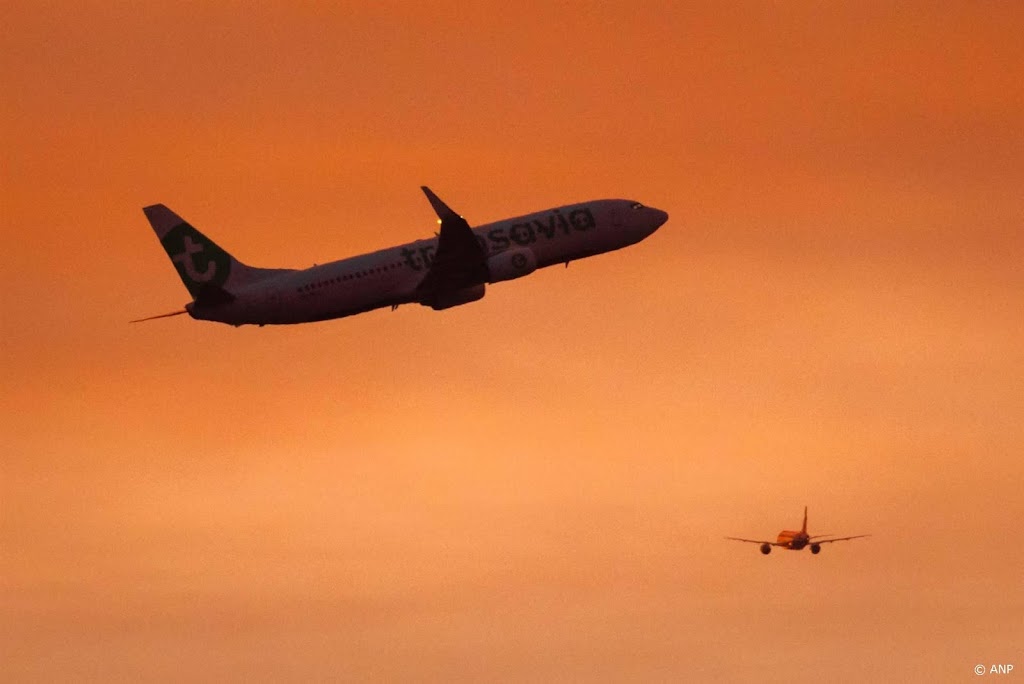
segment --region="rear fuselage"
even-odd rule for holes
[[[777,544],[785,544],[785,548],[792,550],[801,550],[809,544],[810,540],[806,532],[798,531],[790,531],[786,530],[780,532],[777,538]]]

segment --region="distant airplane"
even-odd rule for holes
[[[647,238],[669,218],[667,213],[628,199],[607,199],[573,204],[472,228],[426,186],[421,188],[438,216],[440,227],[435,237],[301,270],[253,268],[240,262],[161,203],[142,209],[193,298],[181,311],[140,319],[136,322],[188,313],[192,318],[236,325],[294,324],[340,318],[388,306],[416,303],[440,310],[479,300],[484,296],[486,284],[519,278],[541,268],[623,248]]]
[[[766,555],[770,553],[773,546],[778,546],[790,550],[801,550],[810,545],[812,554],[818,554],[821,550],[821,544],[866,537],[871,535],[861,535],[824,539],[820,537],[830,537],[830,535],[824,535],[808,536],[807,531],[807,509],[805,505],[803,524],[800,531],[793,531],[785,530],[780,532],[775,542],[760,540],[755,540],[731,537],[726,537],[726,539],[759,544],[761,553]]]

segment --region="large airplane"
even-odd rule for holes
[[[265,269],[244,265],[164,205],[146,206],[143,211],[193,299],[180,311],[142,319],[149,320],[188,313],[192,318],[235,325],[295,324],[340,318],[384,307],[415,303],[441,310],[479,300],[484,296],[486,285],[519,278],[541,268],[623,248],[647,238],[669,218],[666,212],[626,199],[605,199],[563,206],[471,228],[467,222],[424,185],[422,189],[438,217],[439,229],[434,237],[304,269]]]
[[[759,544],[761,553],[766,555],[770,553],[774,545],[790,550],[801,550],[808,546],[813,554],[818,554],[821,550],[821,544],[866,537],[871,535],[861,535],[833,538],[824,538],[832,535],[807,535],[807,507],[805,506],[802,529],[798,531],[783,530],[779,533],[776,541],[755,540],[731,537],[726,537],[726,539]]]

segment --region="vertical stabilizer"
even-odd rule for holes
[[[805,507],[802,528],[802,533],[806,535],[807,531],[807,513],[808,509],[806,505]]]
[[[241,263],[210,239],[161,203],[143,208],[144,212],[162,245],[174,264],[182,281],[194,299],[204,291],[227,291],[273,274],[275,270],[251,268]]]

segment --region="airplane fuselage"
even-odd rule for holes
[[[779,547],[789,550],[801,551],[805,548],[810,548],[811,553],[817,555],[821,550],[824,544],[861,538],[870,535],[857,535],[842,537],[835,537],[831,535],[809,535],[807,531],[807,506],[805,508],[802,527],[800,531],[784,530],[779,533],[775,542],[734,537],[726,537],[727,539],[759,545],[760,552],[765,555],[770,554],[773,547]]]
[[[801,550],[807,546],[810,542],[809,536],[805,532],[784,530],[780,532],[777,538],[777,544],[784,545],[784,548],[791,550]]]
[[[292,324],[338,318],[390,306],[421,302],[418,288],[432,264],[438,247],[437,236],[301,270],[281,270],[269,277],[231,290],[231,302],[192,302],[185,307],[193,318],[234,324]],[[668,218],[665,213],[629,200],[598,200],[556,208],[479,226],[472,231],[488,259],[488,283],[516,278],[541,268],[619,249],[638,242],[654,232]],[[483,283],[468,289],[463,303],[483,297]]]

